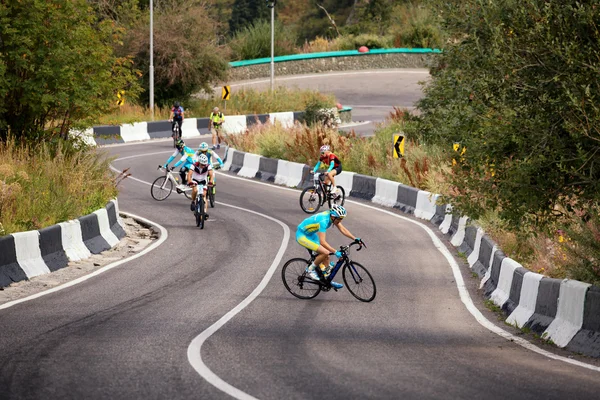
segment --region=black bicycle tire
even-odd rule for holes
[[[301,193],[299,201],[301,209],[306,213],[311,214],[313,214],[317,212],[321,206],[322,202],[322,197],[321,193],[317,188],[313,187],[306,187]],[[314,190],[318,196],[318,201],[314,211],[307,210],[304,205],[303,203],[303,199],[304,195],[310,190]]]
[[[207,191],[208,192],[207,194],[209,198],[209,204],[211,208],[214,208],[214,196],[215,194],[213,193],[214,187],[209,187]]]
[[[205,218],[204,201],[204,200],[201,194],[198,203],[199,203],[199,207],[200,213],[199,211],[200,217],[200,229],[204,229]]]
[[[346,263],[343,268],[342,273],[343,279],[347,289],[355,298],[363,302],[369,302],[375,299],[376,293],[376,287],[375,282],[369,271],[363,266],[357,262],[351,261],[350,263]],[[347,270],[350,275],[353,273],[350,270],[350,265],[352,265],[356,268],[361,269],[371,281],[373,287],[373,291],[370,297],[362,297],[354,290],[352,288],[347,277]],[[366,277],[361,276],[364,283]],[[354,278],[350,278],[352,279],[351,283],[355,283]]]
[[[304,263],[304,268],[306,268],[309,264],[308,260],[300,258],[292,258],[285,263],[282,269],[282,279],[284,286],[293,296],[297,298],[306,300],[311,299],[315,297],[320,293],[321,289],[321,285],[315,282],[313,285],[316,286],[315,293],[309,296],[304,296],[295,293],[289,285],[286,279],[286,271],[289,265],[290,265],[294,262],[300,261]],[[301,276],[295,274],[295,279],[297,279]]]
[[[345,190],[343,187],[339,186],[336,187],[339,189],[340,189],[342,196],[341,194],[342,199],[340,203],[333,203],[342,206],[344,205],[345,199]],[[328,203],[330,209],[332,205],[332,200],[331,196],[328,196]]]
[[[194,214],[196,222],[196,226],[199,227],[200,227],[201,221],[201,214],[200,214],[198,205],[196,205],[196,207],[194,211]]]
[[[171,180],[168,180],[166,176],[159,176],[159,177],[155,179],[151,186],[151,196],[157,201],[162,201],[166,199],[170,196],[171,193],[173,188],[173,184]],[[166,180],[169,187],[168,193],[164,198],[160,198],[160,199],[156,197],[153,190],[155,186],[160,187],[165,180]],[[157,185],[157,181],[161,180],[161,183]],[[161,189],[159,190],[164,190],[166,189]]]

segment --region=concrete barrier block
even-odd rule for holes
[[[15,238],[11,235],[8,235],[0,237],[0,287],[6,287],[15,282],[26,280],[27,276],[23,270],[18,264],[15,245]]]
[[[502,260],[499,277],[496,289],[491,294],[490,298],[494,303],[502,308],[509,297],[514,274],[515,270],[520,267],[523,267],[519,263],[507,257]]]
[[[229,134],[237,134],[245,132],[247,128],[246,123],[247,119],[245,115],[235,115],[231,116],[226,116],[223,125],[223,129],[224,133]]]
[[[65,252],[62,240],[61,225],[52,225],[52,226],[39,230],[39,239],[40,251],[44,262],[50,271],[55,271],[67,266],[69,261]]]
[[[110,227],[108,215],[106,208],[104,208],[94,211],[97,216],[100,232],[102,236],[106,241],[109,245],[111,249],[113,247],[119,243],[119,239],[112,231]]]
[[[229,171],[232,166],[233,158],[234,160],[234,155],[237,151],[234,149],[230,147],[228,149],[224,159],[224,162],[223,171]],[[242,161],[243,163],[243,158]]]
[[[281,124],[283,128],[289,128],[293,126],[294,124],[294,113],[292,112],[277,112],[275,113],[270,113],[270,119],[271,123],[275,124],[277,123]]]
[[[111,248],[111,247],[101,234],[97,215],[93,213],[82,217],[78,218],[81,227],[83,242],[92,254],[98,254]]]
[[[108,220],[110,229],[117,239],[123,238],[126,234],[121,224],[120,219],[117,213],[118,208],[116,204],[116,200],[111,200],[106,206],[106,211],[108,216]]]
[[[445,210],[445,215],[443,220],[439,227],[440,231],[444,234],[448,234],[449,231],[452,223],[452,220],[453,216],[451,212],[452,212],[452,205],[448,204],[447,203]]]
[[[50,272],[42,257],[40,247],[38,231],[28,231],[11,234],[15,240],[15,245],[17,260],[19,265],[24,271],[28,278],[30,278]]]
[[[484,283],[482,288],[484,293],[485,297],[489,298],[496,289],[497,288],[500,277],[501,268],[503,260],[506,258],[505,254],[501,250],[497,249],[494,253],[492,262],[490,270],[490,276],[488,280]]]
[[[182,129],[182,138],[191,138],[200,136],[200,132],[197,128],[197,119],[195,118],[185,118],[182,124],[181,131]]]
[[[526,325],[535,312],[536,305],[540,282],[544,276],[529,271],[524,274],[520,294],[520,299],[518,305],[508,317],[505,321],[510,324],[515,325],[520,328]]]
[[[150,138],[147,127],[147,122],[136,122],[132,124],[123,124],[121,127],[121,136],[124,142],[129,142],[136,141],[149,140]]]
[[[427,220],[431,220],[435,214],[436,208],[436,201],[440,194],[435,194],[425,191],[419,191],[417,198],[417,202],[414,213],[415,217]]]
[[[572,280],[563,280],[560,286],[560,290],[557,313],[555,318],[548,327],[542,336],[551,339],[557,346],[562,347],[567,346],[573,337],[578,333],[582,326],[583,322],[583,315],[586,293],[591,285],[586,283]]]
[[[275,177],[275,184],[282,185],[289,187],[299,187],[303,177],[304,164],[303,164],[281,160],[278,160],[277,169],[277,173]]]
[[[352,188],[350,192],[350,196],[368,200],[370,201],[375,195],[376,191],[376,178],[357,174],[353,175],[353,181]],[[349,191],[346,191],[347,196]]]
[[[66,255],[70,261],[78,261],[89,258],[91,254],[89,250],[85,245],[83,241],[81,227],[79,220],[71,220],[71,221],[60,223],[61,229],[61,238]]]
[[[458,251],[466,255],[470,255],[474,248],[477,235],[477,226],[470,224],[465,227],[465,236],[463,241],[459,247],[458,245]]]
[[[498,249],[498,247],[494,244],[492,247],[489,259],[488,261],[481,261],[485,267],[481,269],[483,269],[483,274],[479,270],[478,275],[482,277],[479,288],[481,291],[484,287],[491,278],[492,268],[495,254]],[[474,269],[478,268],[475,265]]]
[[[375,196],[370,200],[374,203],[382,205],[388,207],[393,207],[396,205],[398,194],[398,189],[399,183],[391,181],[385,179],[377,178],[376,181],[376,185]]]
[[[251,178],[255,178],[259,170],[261,156],[254,154],[249,153],[245,153],[244,158],[243,165],[241,169],[239,170],[238,175],[244,177]]]
[[[451,244],[456,247],[458,247],[463,243],[465,236],[466,230],[466,226],[468,222],[469,218],[465,216],[466,217],[460,217],[458,221],[458,227],[451,239]]]
[[[231,165],[229,169],[229,170],[235,173],[238,173],[244,165],[244,161],[246,153],[238,151],[237,151],[233,154],[232,161]]]
[[[339,175],[335,176],[336,185],[339,186],[343,187],[345,192],[346,197],[350,196],[350,194],[353,188],[353,182],[355,174],[356,173],[348,171],[344,171]]]
[[[415,188],[405,185],[399,183],[396,202],[397,203],[396,208],[397,208],[406,213],[414,214],[417,205],[417,201],[419,190]]]
[[[472,245],[472,250],[467,259],[468,264],[472,268],[479,259],[481,248],[482,239],[485,232],[481,227],[477,227],[474,242]]]
[[[265,181],[274,182],[278,167],[278,160],[264,157],[261,157],[259,163],[259,178]]]
[[[576,352],[580,352],[593,357],[600,357],[600,287],[592,286],[587,292],[585,300],[583,322],[581,329],[569,343],[566,349]]]

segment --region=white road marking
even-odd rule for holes
[[[139,253],[132,256],[107,265],[89,274],[45,291],[20,299],[16,300],[0,305],[0,310],[8,308],[20,303],[28,301],[56,292],[83,282],[91,278],[114,268],[144,255],[158,247],[167,239],[168,235],[167,231],[165,228],[158,224],[142,217],[122,211],[119,211],[128,216],[141,221],[149,225],[156,226],[160,231],[160,238],[145,249]]]

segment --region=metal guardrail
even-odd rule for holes
[[[357,50],[311,53],[290,55],[274,57],[273,61],[276,63],[280,62],[295,61],[319,58],[344,57],[353,56],[365,56],[377,54],[411,53],[413,54],[432,53],[441,53],[442,51],[438,49],[420,48],[393,48],[391,49],[373,49],[363,53]],[[229,62],[229,66],[233,68],[262,64],[267,64],[271,62],[271,58],[269,57],[250,60]]]

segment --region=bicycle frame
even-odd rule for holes
[[[324,195],[322,197],[321,202],[321,206],[323,206],[327,200],[331,195],[331,191],[329,190],[330,186],[329,184],[326,188],[324,181],[324,177],[322,173],[315,173],[314,176],[313,180],[313,184],[316,190],[320,190]]]
[[[176,187],[179,183],[178,184],[177,180],[170,169],[166,169],[162,166],[159,166],[158,170],[159,169],[165,171],[165,176],[167,176],[167,179],[173,182],[173,183]],[[180,193],[186,192],[192,190],[189,187],[184,190],[179,190],[178,188],[177,192]],[[160,189],[164,189],[164,185],[165,185],[167,181],[166,179]]]
[[[334,278],[338,271],[346,264],[350,264],[351,260],[349,256],[349,251],[351,246],[356,243],[352,243],[348,246],[341,246],[340,251],[342,252],[342,256],[337,262],[327,277],[324,276],[323,272],[319,266],[316,266],[315,270],[321,279],[319,283],[325,290],[331,289],[331,282]],[[313,263],[318,253],[308,250],[310,257],[310,263]],[[350,271],[354,275],[358,271]],[[358,249],[362,248],[362,246]]]

